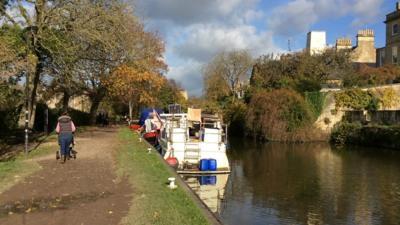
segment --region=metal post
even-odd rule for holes
[[[225,143],[226,149],[229,149],[228,136],[228,125],[225,125],[225,141],[224,139]]]
[[[29,151],[29,146],[28,148],[29,142],[29,127],[30,113],[29,115],[30,105],[29,100],[30,96],[29,83],[30,79],[29,74],[29,61],[28,59],[30,46],[31,48],[30,37],[26,36],[27,47],[26,50],[26,68],[25,73],[26,77],[25,84],[25,154],[27,155]],[[27,29],[29,29],[30,36],[33,37],[32,28],[33,27],[27,27]]]
[[[28,125],[29,119],[28,121],[29,114],[27,109],[25,112],[25,119],[26,117],[25,124],[25,153],[28,154],[28,144],[29,136]]]
[[[28,154],[29,135],[29,75],[28,71],[25,71],[26,75],[25,88],[25,154]]]
[[[47,136],[48,132],[48,111],[49,111],[47,107],[46,107],[45,111],[44,114],[45,112],[44,125],[44,131]]]

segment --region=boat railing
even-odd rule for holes
[[[188,121],[187,118],[187,114],[161,114],[160,116],[165,119],[164,125],[166,129],[167,129],[169,133],[169,138],[168,138],[171,142],[171,136],[173,132],[173,128],[182,128],[186,130],[185,135],[185,137],[186,141],[190,141],[191,135],[190,137],[188,123],[193,122],[199,125],[201,130],[203,128],[217,129],[219,130],[219,134],[221,137],[221,142],[225,144],[227,144],[228,138],[228,132],[227,125],[223,124],[221,120],[222,119],[216,118],[218,117],[210,118],[205,118],[203,119],[205,120],[196,122],[197,121]],[[197,138],[201,139],[201,134]]]

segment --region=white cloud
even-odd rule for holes
[[[263,53],[276,52],[281,51],[276,47],[274,45],[272,36],[270,33],[262,32],[258,32],[254,26],[248,25],[241,25],[234,27],[225,27],[213,25],[194,25],[186,30],[188,36],[185,42],[176,46],[173,50],[182,58],[189,58],[201,62],[206,62],[212,58],[217,53],[224,50],[243,49],[247,49],[256,56]]]
[[[291,36],[299,33],[303,33],[308,31],[312,25],[321,20],[329,18],[336,18],[348,15],[354,16],[352,23],[353,26],[361,26],[376,20],[380,13],[383,4],[383,0],[292,0],[286,4],[273,9],[272,16],[267,19],[268,26],[275,34],[286,36]]]
[[[140,0],[136,2],[136,11],[145,19],[147,28],[153,30],[158,30],[162,35],[166,41],[166,56],[169,67],[169,71],[166,77],[174,79],[181,83],[192,95],[198,95],[202,94],[202,82],[201,69],[218,51],[234,49],[247,49],[254,54],[279,50],[274,46],[272,35],[266,32],[259,32],[251,23],[255,20],[259,20],[265,16],[263,12],[256,8],[260,0],[146,0]]]
[[[141,0],[136,2],[136,8],[143,17],[153,20],[167,20],[182,26],[198,23],[203,23],[212,21],[216,21],[219,19],[231,17],[237,9],[245,10],[254,6],[259,0],[183,0]]]
[[[308,30],[310,26],[318,20],[318,15],[314,12],[314,8],[315,4],[313,2],[306,0],[296,0],[288,3],[287,5],[278,7],[273,12],[271,17],[267,21],[269,28],[277,34],[286,36],[290,36]]]
[[[354,8],[354,12],[359,16],[353,20],[352,25],[354,26],[358,26],[358,27],[368,23],[376,20],[376,19],[380,14],[380,10],[378,10],[382,7],[383,1],[384,0],[358,0],[354,5],[353,10]]]
[[[171,66],[169,72],[167,76],[168,78],[173,79],[184,85],[184,88],[189,91],[189,94],[198,96],[202,95],[203,88],[203,81],[201,72],[203,65],[200,63],[190,60],[188,60],[178,66]]]
[[[190,95],[201,95],[203,82],[202,77],[202,69],[205,64],[213,58],[215,54],[223,50],[246,49],[256,57],[262,54],[274,52],[281,52],[280,49],[274,46],[271,34],[267,32],[259,33],[255,27],[248,25],[243,25],[235,27],[224,27],[212,24],[204,25],[199,24],[191,26],[185,29],[183,36],[187,38],[181,43],[177,44],[171,49],[167,49],[168,55],[173,55],[180,59],[171,67],[166,77],[178,80],[188,90]]]

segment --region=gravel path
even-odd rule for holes
[[[0,224],[5,225],[51,225],[55,224],[70,225],[117,225],[122,218],[127,214],[132,196],[132,189],[125,179],[119,179],[116,175],[113,154],[118,146],[117,130],[112,128],[91,128],[90,130],[76,137],[76,149],[78,153],[76,161],[72,159],[61,165],[55,158],[54,154],[37,159],[42,169],[11,188],[0,195]]]

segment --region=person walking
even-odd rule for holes
[[[70,154],[69,149],[71,143],[73,139],[73,133],[75,132],[76,128],[71,118],[68,114],[67,112],[63,112],[61,116],[58,119],[58,121],[56,129],[56,133],[58,134],[58,138],[60,146],[61,162],[61,163],[65,163],[66,159],[69,158]]]

